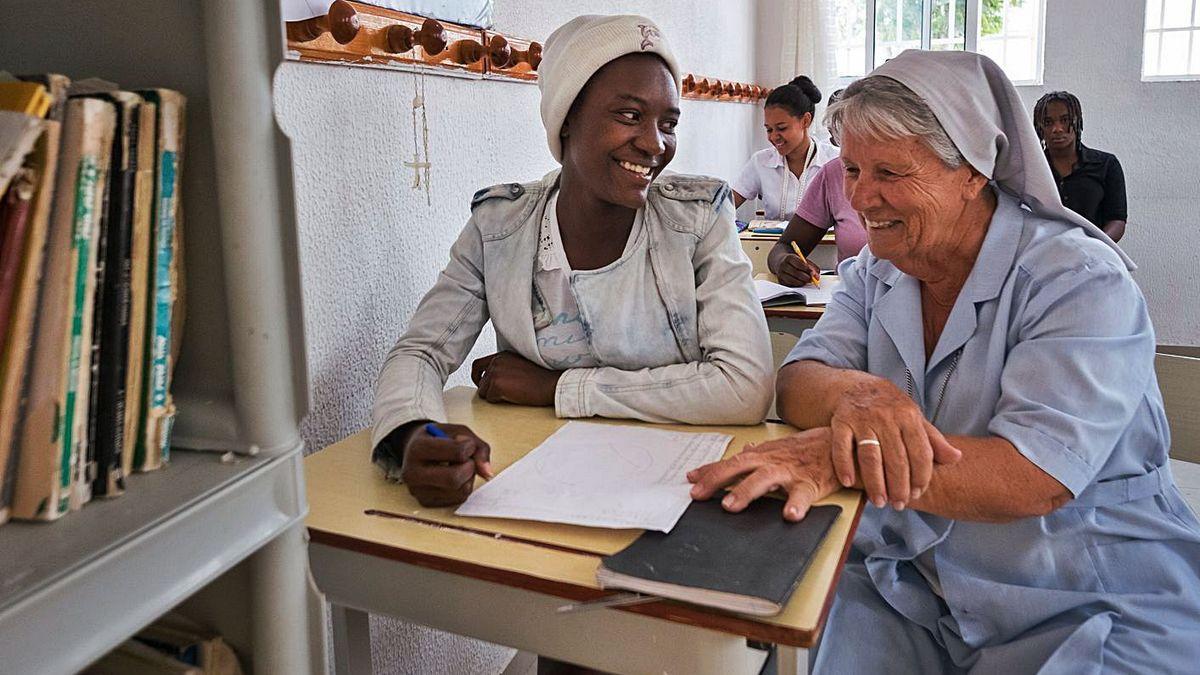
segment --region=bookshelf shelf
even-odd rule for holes
[[[6,0],[0,27],[0,69],[18,73],[60,72],[76,79],[99,77],[128,88],[169,87],[188,98],[181,188],[186,320],[172,389],[179,412],[172,438],[171,464],[162,471],[131,476],[125,496],[96,501],[52,524],[9,523],[0,528],[0,672],[73,673],[175,607],[222,633],[252,673],[317,673],[326,670],[323,607],[309,581],[302,519],[307,509],[303,487],[299,425],[307,405],[307,381],[289,142],[274,122],[271,80],[286,51],[277,0]],[[260,454],[222,464],[221,451],[253,449]]]
[[[299,524],[305,512],[298,452],[272,458],[242,458],[234,464],[222,464],[219,453],[176,451],[169,469],[131,477],[129,494],[117,499],[96,502],[56,523],[9,523],[0,529],[0,639],[5,672],[76,672],[281,534]]]

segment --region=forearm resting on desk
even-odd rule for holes
[[[856,387],[888,383],[883,378],[858,370],[836,368],[814,361],[798,361],[789,364],[780,370],[777,376],[776,391],[777,411],[782,418],[798,428],[805,429],[829,425],[833,414],[842,396]]]
[[[1020,453],[1013,444],[1001,437],[947,436],[948,440],[963,452],[963,460],[951,465],[935,465],[932,478],[926,491],[910,504],[911,508],[956,520],[1003,523],[1022,518],[1044,516],[1068,502],[1072,496],[1068,489]]]

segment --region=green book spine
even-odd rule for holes
[[[155,233],[154,277],[155,283],[153,290],[154,307],[153,334],[151,338],[152,350],[150,392],[151,409],[166,408],[168,391],[168,363],[171,339],[170,333],[174,293],[171,275],[175,223],[177,154],[172,151],[163,151],[159,178],[162,183],[162,197],[159,202],[159,226]],[[169,433],[165,430],[158,440],[163,461],[167,461],[169,450]]]
[[[134,466],[144,467],[149,457],[151,442],[164,462],[169,458],[169,436],[170,424],[163,426],[160,434],[146,434],[147,425],[153,426],[152,416],[167,406],[168,390],[171,320],[174,290],[171,275],[175,226],[177,153],[173,151],[163,151],[159,156],[157,182],[159,186],[151,259],[150,290],[151,305],[150,318],[147,327],[149,366],[146,373],[144,406],[141,438],[135,451]]]
[[[79,451],[75,434],[77,407],[79,391],[86,296],[89,277],[88,268],[93,224],[95,220],[96,193],[100,177],[95,157],[87,156],[81,162],[78,171],[74,210],[74,224],[72,241],[73,261],[75,265],[72,292],[73,296],[67,390],[64,409],[60,422],[60,434],[63,439],[60,470],[60,482],[64,491],[60,508],[65,509],[69,499],[68,495],[75,454]]]

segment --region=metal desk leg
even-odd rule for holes
[[[309,640],[307,581],[308,559],[303,524],[297,524],[265,545],[250,558],[252,582],[251,603],[254,672],[267,674],[280,673],[292,674],[309,672],[313,665],[310,657]]]
[[[777,645],[777,675],[808,675],[808,650],[795,647],[781,645]]]
[[[332,614],[335,668],[335,675],[371,675],[373,668],[371,657],[369,619],[369,613],[356,609],[335,604],[332,607]]]

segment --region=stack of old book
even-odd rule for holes
[[[130,472],[159,469],[167,459],[174,410],[170,386],[181,315],[174,306],[180,283],[180,187],[185,99],[177,92],[164,89],[125,91],[101,80],[75,82],[56,74],[15,78],[0,72],[0,522],[13,518],[48,521],[78,509],[94,497],[120,496]]]
[[[243,670],[236,654],[220,635],[179,614],[172,613],[161,618],[82,671],[83,675],[242,675]]]

